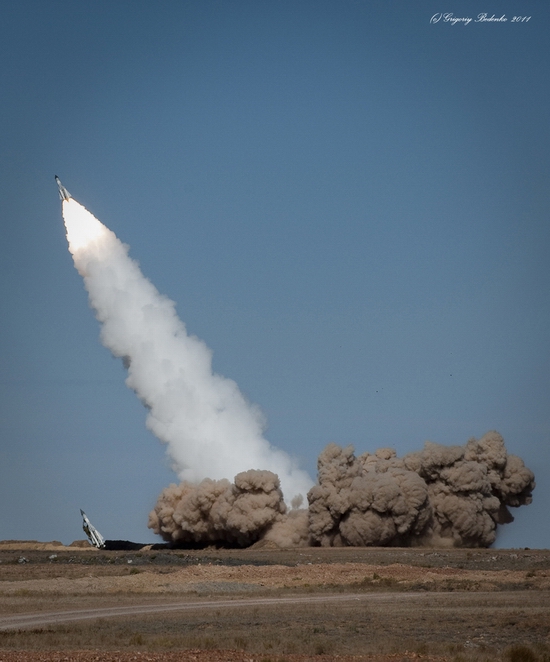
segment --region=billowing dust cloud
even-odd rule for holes
[[[392,448],[355,456],[352,446],[344,448],[329,443],[318,459],[318,483],[308,493],[309,509],[286,511],[275,475],[265,472],[250,471],[236,476],[234,484],[206,480],[197,486],[186,484],[169,486],[161,495],[149,521],[149,526],[167,541],[248,545],[260,539],[269,540],[280,546],[441,546],[486,547],[495,542],[497,526],[514,520],[507,508],[530,504],[535,477],[519,457],[507,454],[502,436],[493,430],[478,440],[472,438],[463,446],[447,446],[426,442],[423,450],[398,458]]]
[[[423,450],[398,458],[392,449],[382,449],[355,457],[352,447],[341,448],[331,443],[318,459],[319,483],[309,491],[309,531],[312,543],[319,545],[392,545],[405,546],[418,544],[475,547],[489,546],[495,541],[497,526],[514,520],[507,508],[531,503],[535,477],[519,457],[507,454],[502,436],[493,430],[478,440],[472,438],[463,446],[447,446],[426,442]]]
[[[146,423],[151,432],[167,445],[167,452],[179,479],[196,482],[208,477],[219,480],[252,468],[272,471],[278,475],[285,495],[291,499],[300,494],[304,497],[313,482],[306,472],[298,469],[290,456],[273,446],[263,437],[264,419],[258,407],[249,403],[233,381],[213,372],[211,351],[199,338],[187,334],[185,325],[177,316],[174,303],[159,293],[149,280],[143,276],[137,263],[128,256],[128,249],[115,235],[74,199],[63,200],[63,211],[70,251],[76,268],[83,278],[91,306],[101,324],[101,340],[114,356],[121,358],[128,370],[127,386],[135,391],[148,410]]]
[[[495,541],[497,526],[513,520],[508,508],[530,503],[535,478],[519,457],[507,454],[502,438],[496,431],[460,446],[447,447],[427,442],[423,450],[398,458],[391,448],[356,456],[352,447],[341,448],[331,443],[319,456],[317,485],[283,452],[271,446],[263,436],[264,422],[260,410],[245,399],[235,382],[212,372],[212,353],[200,339],[188,335],[184,324],[176,315],[174,303],[161,295],[142,273],[118,238],[73,198],[63,200],[63,213],[71,255],[88,291],[90,303],[101,325],[101,341],[129,369],[126,383],[148,408],[147,427],[165,444],[181,484],[165,488],[149,518],[149,527],[168,541],[182,545],[218,544],[247,546],[263,538],[281,546],[416,545],[488,546]],[[298,508],[307,493],[309,509]]]
[[[225,479],[217,481],[206,479],[197,485],[183,483],[178,486],[172,485],[164,490],[149,518],[149,527],[168,540],[180,543],[200,544],[217,543],[242,546],[247,546],[258,540],[286,511],[278,478],[273,472],[250,470],[237,475],[233,484]]]

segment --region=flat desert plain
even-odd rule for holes
[[[323,660],[386,662],[421,660],[428,662],[479,662],[483,661],[550,662],[550,550],[387,548],[315,548],[279,549],[260,545],[243,550],[187,550],[181,549],[97,550],[82,542],[66,547],[58,543],[0,541],[0,662],[41,661],[88,662],[123,661],[269,662]]]

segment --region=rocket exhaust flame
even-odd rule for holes
[[[90,253],[95,250],[101,252],[102,248],[106,249],[109,242],[118,241],[115,235],[102,224],[82,206],[72,198],[63,201],[62,206],[70,252],[75,260],[75,265],[81,274],[84,275],[79,269],[76,256],[81,253],[85,248]],[[84,261],[83,256],[79,259],[79,263]]]
[[[176,315],[174,303],[161,295],[127,254],[127,249],[112,232],[70,196],[58,180],[69,247],[76,268],[82,276],[101,329],[101,341],[129,369],[126,383],[148,408],[146,425],[167,447],[167,452],[182,483],[165,488],[149,518],[149,527],[166,540],[183,545],[225,544],[246,546],[261,538],[286,546],[400,545],[489,546],[495,541],[497,526],[514,520],[507,508],[530,504],[535,477],[519,457],[507,454],[502,437],[495,431],[461,445],[447,447],[427,442],[423,450],[399,459],[391,448],[356,456],[352,447],[342,448],[329,443],[318,459],[318,482],[313,488],[311,479],[285,453],[271,446],[263,437],[263,419],[259,409],[246,401],[236,383],[212,372],[210,350],[200,339],[188,335],[185,326]],[[282,495],[296,507],[307,492],[309,508],[288,511]]]

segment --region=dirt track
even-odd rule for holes
[[[351,594],[337,594],[317,596],[291,596],[283,598],[252,598],[246,599],[238,598],[230,600],[204,600],[193,602],[183,602],[164,604],[148,604],[94,609],[41,612],[4,617],[0,618],[0,630],[19,630],[27,628],[35,628],[41,626],[83,620],[171,612],[229,609],[233,610],[241,607],[257,607],[295,605],[306,603],[337,603],[353,601],[375,603],[395,601],[397,596],[391,593],[362,594],[358,593]],[[409,593],[398,596],[399,601],[421,597],[427,599],[427,594]]]

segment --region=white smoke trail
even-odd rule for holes
[[[210,349],[197,337],[187,335],[185,326],[176,314],[174,303],[159,293],[127,253],[128,249],[116,236],[73,198],[63,201],[63,213],[70,250],[76,268],[83,278],[91,304],[101,325],[101,341],[117,357],[121,357],[128,369],[127,386],[133,389],[148,409],[147,428],[168,446],[167,452],[180,479],[195,482],[207,477],[214,479],[233,478],[237,473],[251,469],[270,470],[278,475],[287,502],[299,495],[305,496],[313,482],[306,472],[298,469],[292,459],[284,452],[271,446],[263,437],[264,420],[259,408],[247,402],[235,382],[212,372]]]

